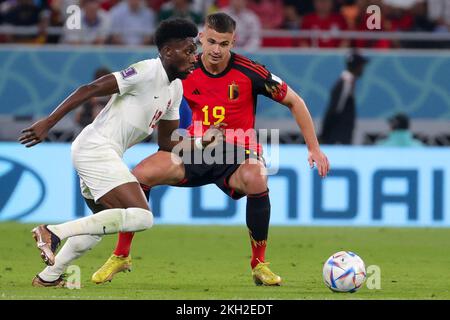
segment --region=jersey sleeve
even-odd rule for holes
[[[171,103],[166,112],[161,118],[163,120],[178,120],[180,119],[179,108],[180,110],[180,105],[182,101],[183,92],[183,88],[181,82],[181,80],[177,80],[176,85],[175,83],[173,97],[171,100]]]
[[[119,91],[119,95],[124,95],[122,94],[130,93],[136,90],[137,86],[144,81],[151,75],[151,71],[148,65],[144,60],[140,62],[136,63],[125,69],[121,71],[112,73],[116,79],[118,85]]]
[[[287,85],[282,79],[266,70],[267,72],[265,76],[263,77],[259,75],[253,78],[253,84],[257,94],[261,94],[275,101],[280,102],[286,97],[287,93]]]

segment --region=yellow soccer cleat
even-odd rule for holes
[[[97,284],[101,284],[106,282],[111,281],[115,274],[119,272],[131,271],[132,264],[130,255],[127,257],[117,256],[113,254],[100,269],[97,270],[92,276],[91,281]]]
[[[268,286],[278,286],[280,285],[282,280],[281,277],[272,272],[268,267],[269,263],[265,263],[259,262],[252,271],[253,281],[254,279],[255,284],[259,286],[263,285]]]

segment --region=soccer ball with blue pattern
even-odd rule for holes
[[[329,258],[328,258],[323,267],[323,279],[328,288],[335,292],[355,292],[362,286],[366,278],[366,272],[363,260],[355,253],[348,251],[341,251],[334,254]]]

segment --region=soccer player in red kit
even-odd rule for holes
[[[193,125],[188,129],[197,147],[189,152],[185,152],[173,162],[175,148],[168,150],[160,150],[142,161],[134,168],[133,172],[148,197],[151,187],[158,185],[169,185],[183,187],[195,187],[214,183],[224,192],[235,200],[247,196],[246,223],[249,230],[252,255],[250,263],[254,282],[258,285],[279,285],[282,278],[270,270],[265,259],[271,207],[262,151],[256,140],[256,135],[254,131],[257,96],[264,95],[288,107],[303,133],[308,149],[308,161],[311,168],[316,165],[320,176],[325,177],[330,169],[327,157],[321,152],[310,114],[303,100],[282,80],[268,71],[265,67],[231,51],[234,42],[236,23],[231,17],[223,13],[218,13],[207,16],[204,30],[200,35],[202,50],[194,70],[183,83],[184,96],[192,110]],[[125,270],[131,266],[130,250],[133,233],[121,233],[114,253],[108,260],[92,277],[92,282],[101,283],[111,280],[115,273]],[[207,150],[213,146],[204,147],[210,139],[202,136],[211,126],[222,126],[226,135],[222,142],[217,142],[215,151]],[[224,156],[226,161],[210,163],[202,156],[207,153]],[[173,127],[164,126],[164,132],[160,132],[162,137],[168,136],[178,128],[175,124]],[[196,163],[196,154],[200,154],[200,163]]]
[[[262,151],[256,140],[256,134],[242,134],[249,129],[254,129],[257,95],[263,95],[283,104],[289,108],[304,135],[308,150],[308,160],[311,167],[316,164],[320,176],[325,177],[330,169],[327,157],[321,152],[310,114],[303,100],[282,80],[268,71],[265,67],[231,51],[234,41],[236,24],[232,18],[222,12],[207,16],[204,31],[199,35],[203,53],[199,55],[195,70],[183,83],[184,96],[192,110],[192,125],[189,129],[190,135],[199,139],[203,133],[212,126],[226,125],[224,155],[227,161],[223,164],[192,163],[193,155],[183,155],[183,163],[173,163],[170,152],[160,151],[139,163],[133,172],[147,194],[152,186],[165,184],[186,187],[200,186],[213,183],[233,199],[239,199],[247,195],[246,221],[250,236],[252,253],[251,264],[253,279],[257,285],[280,285],[281,278],[269,269],[265,259],[270,213],[270,203]],[[130,263],[129,255],[132,233],[121,233],[119,237],[119,242],[113,255],[104,266],[93,275],[93,282],[100,283],[111,279],[114,273],[122,270],[121,264]],[[230,149],[238,155],[244,156],[230,165],[229,160]],[[195,126],[201,122],[200,129]],[[238,129],[241,134],[235,134]]]

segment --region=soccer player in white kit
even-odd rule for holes
[[[158,124],[160,137],[158,141],[171,142],[169,134],[178,127],[179,109],[183,91],[180,79],[185,79],[194,68],[196,48],[194,40],[198,32],[196,25],[184,18],[162,21],[155,34],[155,40],[159,53],[159,58],[139,62],[122,71],[107,75],[87,85],[81,86],[66,99],[46,118],[23,130],[19,141],[27,147],[33,146],[43,141],[52,127],[66,114],[93,97],[113,95],[110,101],[94,121],[81,132],[72,145],[72,161],[80,178],[83,197],[93,200],[107,209],[91,216],[56,225],[41,225],[33,229],[32,233],[42,258],[49,267],[55,264],[55,251],[62,240],[68,238],[65,246],[92,246],[99,240],[101,235],[127,231],[140,231],[150,228],[153,223],[153,216],[146,199],[137,180],[122,160],[123,153],[133,145],[140,142],[153,132],[154,127]]]

